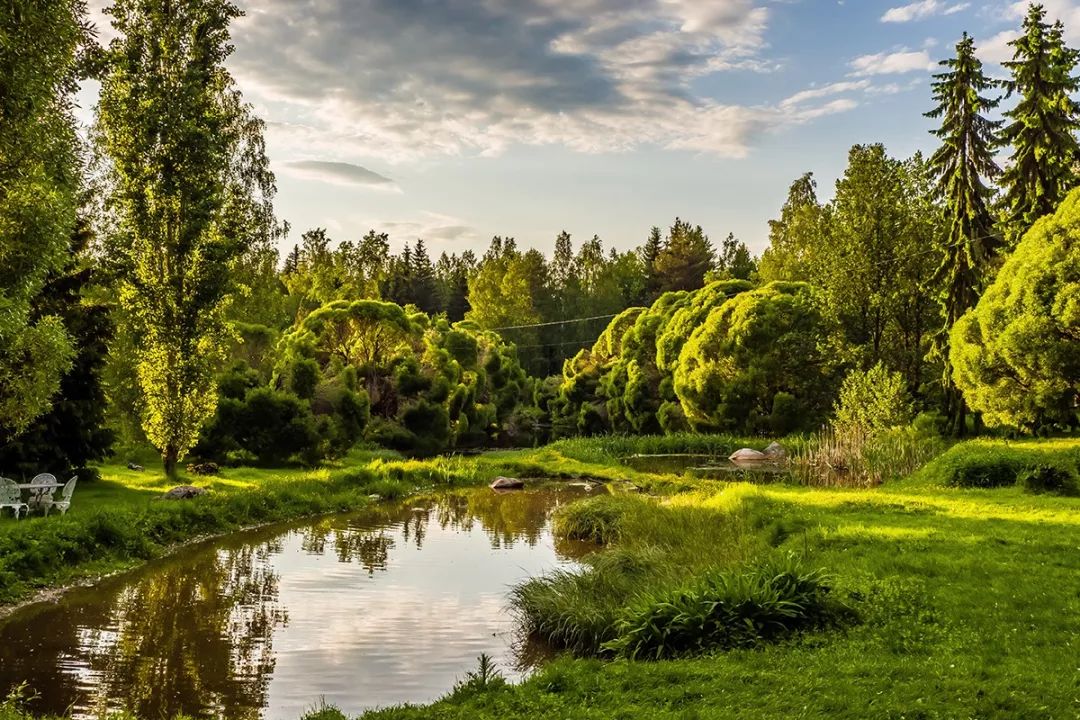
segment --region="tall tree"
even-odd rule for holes
[[[106,398],[102,383],[102,374],[112,328],[108,306],[84,296],[93,279],[95,269],[86,252],[92,236],[86,221],[81,219],[71,239],[65,267],[50,276],[43,291],[35,298],[33,312],[34,317],[59,317],[77,349],[72,365],[64,374],[50,408],[19,435],[0,430],[0,469],[29,476],[46,467],[58,472],[86,467],[89,462],[103,460],[112,446],[113,433],[105,427]]]
[[[138,336],[137,380],[143,397],[142,422],[148,438],[160,451],[167,474],[175,475],[177,464],[197,440],[201,425],[214,414],[216,403],[215,375],[227,335],[225,315],[234,288],[229,272],[233,263],[247,251],[248,236],[226,235],[224,214],[231,205],[228,192],[234,188],[234,162],[245,139],[244,123],[250,115],[223,64],[230,53],[229,22],[242,14],[229,0],[117,0],[109,9],[117,35],[106,52],[97,122],[99,143],[111,162],[111,204],[116,211],[130,269],[124,279],[121,298]]]
[[[713,269],[715,261],[713,249],[701,226],[693,226],[677,217],[671,229],[664,247],[657,257],[654,266],[658,276],[661,291],[695,290],[703,286],[706,274]]]
[[[1022,34],[1010,44],[1014,51],[1013,60],[1003,63],[1012,76],[1004,84],[1008,97],[1019,96],[1016,106],[1005,113],[1008,122],[1000,133],[1000,146],[1012,148],[1010,160],[1002,179],[1007,240],[1014,246],[1037,219],[1053,213],[1068,192],[1078,181],[1076,166],[1080,158],[1080,144],[1076,138],[1080,127],[1080,105],[1071,98],[1080,90],[1080,79],[1074,73],[1080,53],[1064,44],[1064,27],[1059,23],[1052,26],[1046,22],[1046,12],[1042,4],[1032,4],[1024,21]]]
[[[79,156],[71,98],[76,86],[77,55],[86,35],[84,24],[85,6],[80,0],[59,0],[47,3],[30,0],[10,0],[0,12],[0,240],[0,425],[19,432],[47,409],[74,352],[61,320],[54,315],[33,316],[33,301],[50,274],[63,266],[75,224],[79,181]]]
[[[722,243],[718,256],[716,269],[722,279],[734,279],[749,280],[757,269],[757,263],[746,244],[738,240],[732,232],[727,237]]]
[[[421,310],[426,313],[433,314],[441,311],[434,268],[424,243],[422,239],[418,239],[412,253],[412,302]]]
[[[812,173],[806,173],[791,184],[779,218],[769,221],[769,246],[762,255],[759,265],[759,273],[763,281],[784,280],[807,280],[811,274],[811,263],[817,246],[821,244],[827,231],[827,210],[819,203],[816,191],[817,186]]]
[[[964,399],[954,385],[947,350],[949,334],[955,322],[976,304],[985,281],[988,265],[996,246],[994,222],[991,207],[994,191],[987,185],[1002,174],[994,159],[994,135],[1003,123],[986,117],[999,105],[999,100],[987,94],[996,84],[985,75],[972,38],[965,33],[957,45],[955,58],[941,62],[945,71],[934,76],[933,96],[937,106],[926,115],[941,120],[941,127],[931,132],[943,143],[930,159],[931,170],[936,176],[936,194],[944,202],[948,227],[942,249],[944,257],[932,281],[938,288],[944,323],[935,340],[935,350],[944,363],[944,383],[952,433],[965,433],[967,411]]]
[[[641,299],[644,304],[652,303],[661,293],[660,280],[655,268],[656,261],[664,247],[661,228],[654,226],[650,231],[649,237],[639,250],[640,259],[645,275],[645,297]]]

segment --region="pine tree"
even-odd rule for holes
[[[651,230],[648,238],[639,251],[640,259],[645,275],[645,293],[644,304],[650,304],[660,295],[660,280],[655,268],[656,261],[664,247],[661,230],[658,226],[654,226]]]
[[[931,132],[943,142],[929,161],[937,180],[936,193],[945,201],[948,232],[943,248],[944,259],[934,278],[934,285],[941,288],[940,300],[945,324],[936,338],[935,346],[938,354],[947,359],[946,346],[950,329],[964,313],[976,304],[985,280],[985,269],[995,250],[994,223],[991,208],[993,190],[985,184],[1002,175],[993,157],[993,138],[1002,123],[985,117],[1000,101],[984,94],[996,84],[985,75],[972,38],[965,33],[956,47],[956,57],[941,63],[946,71],[936,75],[932,88],[937,107],[926,116],[941,119],[941,127]],[[963,398],[953,385],[950,366],[946,360],[944,378],[953,433],[962,434],[966,429],[966,410]]]
[[[441,311],[442,309],[439,299],[434,267],[427,252],[425,244],[422,239],[418,239],[412,253],[412,263],[411,290],[412,302],[421,310],[426,313],[433,314]]]
[[[1011,79],[1004,82],[1008,97],[1019,96],[1018,105],[1004,114],[1009,121],[1000,134],[999,145],[1012,148],[1009,165],[1002,178],[1005,228],[1008,242],[1012,245],[1040,218],[1053,212],[1078,180],[1075,168],[1080,152],[1076,134],[1080,127],[1080,105],[1071,98],[1080,88],[1080,79],[1073,74],[1080,54],[1064,44],[1064,27],[1059,23],[1052,26],[1046,22],[1046,12],[1042,4],[1032,4],[1023,24],[1023,34],[1009,45],[1014,48],[1013,60],[1003,64],[1011,72]]]
[[[714,253],[710,242],[700,226],[693,226],[677,218],[670,231],[665,246],[656,259],[654,265],[659,278],[660,291],[694,290],[702,287],[707,273],[714,268],[715,260]]]

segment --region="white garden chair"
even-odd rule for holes
[[[57,480],[54,475],[47,473],[41,473],[32,478],[29,484],[30,486],[28,502],[29,508],[33,510],[42,510],[46,512],[48,507],[52,504]],[[32,486],[44,485],[49,487],[35,488]]]
[[[19,486],[15,481],[5,478],[0,477],[0,512],[4,508],[11,508],[17,521],[23,512],[29,514],[29,506],[21,501],[21,490]]]
[[[72,496],[74,492],[78,477],[72,477],[64,486],[61,491],[60,499],[50,499],[49,503],[45,506],[46,517],[50,509],[56,507],[64,516],[70,507]]]

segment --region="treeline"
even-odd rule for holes
[[[702,228],[678,218],[666,231],[655,227],[635,250],[617,251],[596,237],[578,246],[563,232],[551,257],[497,236],[483,254],[444,254],[433,260],[422,239],[392,253],[390,236],[377,232],[336,241],[321,229],[310,230],[281,258],[288,230],[274,215],[275,181],[264,149],[263,128],[225,70],[231,21],[240,13],[228,0],[193,0],[183,5],[118,0],[110,11],[116,37],[104,49],[95,43],[78,0],[41,4],[20,0],[0,29],[20,52],[7,55],[0,121],[0,472],[82,467],[117,448],[155,447],[171,474],[185,457],[273,463],[341,456],[362,440],[420,455],[470,447],[531,444],[573,434],[691,430],[778,434],[815,429],[833,416],[905,423],[920,412],[945,433],[979,431],[981,420],[1028,430],[1075,426],[1078,399],[1075,222],[1071,204],[1030,232],[1078,183],[1077,52],[1065,45],[1063,26],[1047,24],[1042,6],[1031,6],[1003,85],[987,77],[966,34],[933,82],[940,149],[928,157],[894,158],[879,144],[855,146],[830,202],[821,202],[812,173],[797,178],[770,229],[769,246],[759,261],[732,235],[715,247]],[[72,115],[71,92],[85,76],[99,79],[102,90],[89,145],[80,143]],[[1012,101],[1001,122],[993,118],[1002,95]],[[1011,157],[1004,172],[994,162],[999,152]]]

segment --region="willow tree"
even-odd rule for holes
[[[232,290],[230,267],[246,253],[249,237],[227,231],[226,211],[238,205],[229,194],[235,189],[236,159],[251,131],[248,108],[243,104],[223,63],[231,51],[228,24],[242,13],[227,0],[117,0],[109,10],[118,36],[107,48],[97,120],[97,138],[112,170],[110,204],[118,219],[117,233],[126,267],[120,299],[138,342],[136,376],[141,395],[141,422],[149,440],[160,450],[167,474],[174,475],[178,462],[195,443],[201,426],[214,412],[217,398],[214,379],[227,333],[225,316]]]
[[[0,13],[0,428],[18,432],[47,409],[73,353],[63,322],[55,315],[34,316],[33,303],[49,276],[66,264],[68,244],[75,229],[79,177],[78,146],[71,108],[71,94],[75,90],[77,55],[85,35],[83,27],[84,4],[78,0],[60,0],[48,3],[23,0],[11,0]]]
[[[1013,148],[1009,165],[1002,178],[1008,240],[1013,246],[1039,218],[1053,213],[1070,189],[1078,183],[1076,165],[1080,158],[1080,146],[1076,134],[1080,129],[1080,105],[1071,98],[1080,90],[1080,80],[1074,73],[1080,53],[1066,46],[1064,40],[1064,29],[1060,22],[1053,25],[1046,23],[1046,12],[1042,4],[1032,4],[1023,24],[1023,33],[1010,44],[1014,51],[1013,60],[1004,63],[1012,77],[1004,83],[1008,96],[1018,96],[1019,100],[1014,108],[1005,113],[1008,122],[1000,133],[1000,145]]]
[[[944,201],[948,226],[942,262],[935,275],[934,285],[940,288],[939,300],[943,309],[944,326],[935,341],[935,350],[945,364],[944,382],[953,434],[965,433],[967,411],[964,399],[954,385],[947,350],[949,334],[956,321],[977,303],[983,284],[987,265],[995,249],[995,227],[991,207],[994,191],[986,184],[1002,174],[994,159],[994,136],[1002,122],[986,118],[1000,101],[985,94],[996,85],[983,71],[973,40],[965,33],[956,47],[956,57],[941,63],[947,71],[934,76],[933,96],[938,106],[926,116],[941,119],[941,127],[931,132],[943,142],[929,162],[937,179],[936,192]]]

